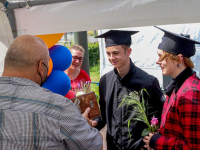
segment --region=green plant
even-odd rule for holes
[[[131,138],[131,134],[130,133],[129,128],[131,121],[131,120],[135,120],[144,122],[148,127],[149,128],[144,129],[141,135],[144,136],[148,135],[150,131],[151,132],[157,132],[158,128],[158,125],[152,124],[153,123],[151,120],[151,125],[149,122],[147,118],[147,114],[148,115],[146,110],[146,106],[148,107],[147,103],[146,105],[144,100],[143,91],[144,91],[150,96],[147,91],[146,89],[142,89],[140,93],[136,92],[137,91],[132,92],[128,95],[125,95],[125,96],[119,106],[119,107],[123,104],[128,106],[132,106],[133,108],[133,109],[132,113],[135,114],[132,118],[128,120],[128,129],[130,138]],[[142,102],[140,102],[140,94],[142,98]],[[153,119],[157,120],[158,119],[153,116],[152,120]]]
[[[90,36],[94,36],[94,31],[93,30],[89,30],[88,32],[87,30],[87,35]]]
[[[88,46],[89,57],[89,61],[90,67],[92,67],[98,64],[99,62],[99,57],[100,59],[99,52],[99,46],[98,42],[94,42],[96,43],[89,43]]]
[[[97,30],[89,30],[88,32],[87,30],[87,35],[90,36],[97,36]]]
[[[90,84],[91,86],[91,91],[94,91],[96,95],[97,99],[98,102],[99,100],[99,83],[98,85],[100,78],[100,74],[97,72],[91,72],[91,69],[90,71],[90,77],[92,81]]]
[[[90,72],[98,72],[96,73],[100,74],[100,66],[99,62],[97,62],[99,63],[94,66],[90,67]]]
[[[97,98],[97,102],[99,103],[99,85],[95,83],[90,83],[91,87],[91,91],[94,91]]]
[[[92,82],[97,82],[98,83],[100,79],[100,73],[98,72],[91,72],[90,70],[90,77]]]

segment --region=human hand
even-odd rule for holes
[[[87,121],[88,123],[91,127],[95,127],[97,125],[97,121],[91,120],[88,118],[88,115],[90,111],[90,110],[89,106],[82,115]]]
[[[143,140],[143,141],[146,145],[143,146],[149,150],[151,150],[151,147],[149,145],[151,138],[154,134],[150,133],[149,134],[149,135],[144,137]]]

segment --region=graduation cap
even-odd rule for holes
[[[178,55],[178,54],[182,54],[184,56],[189,58],[190,57],[194,55],[196,51],[195,44],[200,44],[200,42],[190,39],[190,37],[189,35],[179,34],[181,35],[174,33],[170,32],[166,30],[160,28],[156,26],[153,26],[159,29],[165,33],[163,37],[162,38],[162,42],[159,44],[158,49],[160,49],[170,53]]]
[[[135,34],[136,33],[140,31],[130,31],[114,30],[109,30],[109,31],[100,35],[95,37],[96,38],[105,38],[106,47],[121,45],[125,45],[130,46],[131,44],[131,35]]]

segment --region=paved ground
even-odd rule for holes
[[[107,150],[107,146],[106,137],[107,125],[105,127],[100,130],[101,135],[102,133],[103,139],[103,150]]]

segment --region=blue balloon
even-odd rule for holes
[[[72,55],[69,49],[64,46],[60,45],[54,45],[53,47],[49,49],[50,56],[53,62],[53,70],[59,70],[64,71],[71,65],[72,59]]]
[[[56,93],[60,94],[64,96],[68,93],[69,89],[70,91],[71,83],[70,79],[67,74],[62,71],[58,70],[53,70],[50,75],[47,79],[47,81],[43,84],[42,88],[43,87],[50,90],[51,91],[55,93]]]

